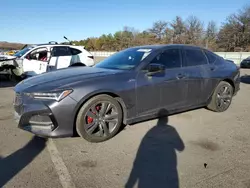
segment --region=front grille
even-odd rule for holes
[[[22,95],[19,93],[15,93],[14,104],[16,106],[20,106],[21,105],[23,101],[22,100]]]

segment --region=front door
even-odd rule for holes
[[[155,74],[149,77],[146,73],[141,72],[138,76],[137,81],[137,99],[138,115],[140,115],[159,111],[163,108],[170,111],[181,107],[185,104],[186,96],[186,90],[187,88],[185,79],[184,74],[181,68],[181,54],[179,48],[168,49],[163,51],[156,55],[156,57],[148,64],[160,64],[165,66],[165,72],[161,73]]]
[[[175,47],[176,48],[169,48],[163,51],[158,57],[153,60],[153,63],[163,64],[165,67],[165,76],[163,82],[162,82],[160,87],[161,91],[160,103],[160,107],[169,110],[169,111],[179,109],[183,107],[185,105],[187,92],[186,75],[184,71],[182,69],[182,64],[181,51],[180,49]]]
[[[47,70],[48,60],[47,62],[48,56],[48,51],[46,47],[41,47],[43,48],[38,48],[32,51],[24,57],[23,64],[23,70],[27,76],[32,76],[46,72]]]
[[[137,87],[136,92],[136,97],[137,115],[151,114],[154,111],[160,107],[160,93],[161,91],[160,86],[161,84],[164,80],[164,73],[162,76],[162,73],[151,75],[153,76],[148,76],[146,71],[142,70],[138,73],[136,81],[138,82],[136,83]]]

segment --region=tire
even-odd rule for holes
[[[15,71],[14,70],[16,69],[10,69],[10,71],[8,72],[10,72],[9,76],[9,80],[13,82],[18,82],[22,80],[21,76],[16,75]]]
[[[225,81],[221,81],[217,86],[213,94],[210,99],[209,103],[207,107],[210,110],[216,112],[223,112],[227,110],[230,106],[232,101],[234,89],[232,85],[229,83]],[[225,89],[226,88],[228,89]]]
[[[79,136],[90,142],[102,142],[110,139],[116,135],[119,131],[122,126],[123,115],[121,106],[117,100],[110,96],[102,94],[103,95],[98,95],[88,100],[80,109],[77,115],[76,122],[76,131]],[[101,111],[105,109],[105,112]],[[110,117],[114,117],[113,119]]]

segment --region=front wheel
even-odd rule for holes
[[[13,82],[18,82],[22,80],[22,77],[20,76],[18,76],[18,72],[19,74],[18,69],[10,69],[9,72],[9,80]]]
[[[209,109],[216,112],[223,112],[227,110],[231,104],[232,99],[233,95],[234,89],[231,84],[227,83],[229,82],[221,81],[218,85],[215,90],[207,107]]]
[[[110,139],[116,135],[120,129],[122,125],[122,109],[118,101],[112,97],[108,95],[99,95],[92,98],[85,103],[81,108],[77,116],[76,123],[76,130],[78,134],[85,139],[90,142],[102,142]]]

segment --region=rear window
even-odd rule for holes
[[[185,56],[185,61],[186,59],[185,66],[195,66],[207,64],[207,59],[205,55],[202,51],[203,50],[197,49],[186,49],[184,50]]]
[[[71,54],[73,55],[77,55],[83,52],[79,50],[74,48],[70,48]]]
[[[210,64],[212,64],[216,61],[217,57],[215,54],[209,51],[205,50],[205,53],[207,57]]]
[[[60,46],[55,46],[54,48],[53,46],[52,55],[54,57],[67,56],[71,56],[71,53],[68,47]]]

